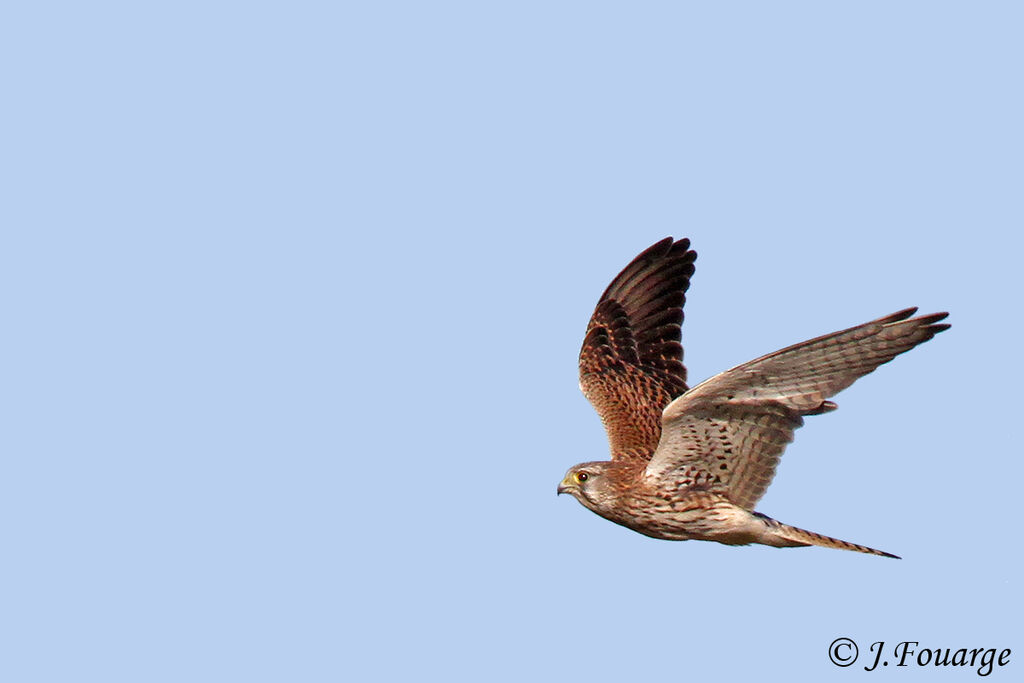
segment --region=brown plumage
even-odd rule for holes
[[[579,464],[569,470],[557,491],[571,494],[597,514],[646,535],[667,540],[711,540],[732,545],[757,543],[778,547],[817,545],[893,557],[897,556],[789,526],[753,511],[773,477],[779,459],[805,416],[822,414],[837,408],[829,399],[855,380],[949,327],[941,322],[946,313],[914,317],[915,307],[864,324],[797,344],[723,372],[688,391],[680,341],[685,296],[696,258],[687,241],[667,238],[645,250],[616,277],[599,300],[587,330],[579,361],[581,389],[600,415],[609,437],[612,460]]]

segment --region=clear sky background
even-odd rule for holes
[[[0,226],[2,345],[0,680],[13,681],[693,680],[934,678],[933,668],[867,672],[833,667],[826,649],[840,635],[860,643],[915,641],[922,647],[1013,648],[1011,664],[990,679],[1008,681],[1024,672],[1020,534],[1020,257],[1022,245],[1022,8],[1014,2],[444,3],[55,3],[8,6],[0,17]],[[911,306],[950,311],[953,328],[840,394],[838,412],[806,420],[759,509],[788,523],[903,555],[902,561],[816,548],[781,549],[654,541],[600,519],[554,489],[568,466],[607,455],[604,431],[577,387],[576,356],[594,302],[612,277],[640,250],[668,234],[690,237],[699,255],[682,333],[692,381],[786,345]],[[972,680],[974,671],[948,670],[942,680]]]

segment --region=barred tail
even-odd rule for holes
[[[781,547],[804,546],[811,545],[859,552],[897,559],[901,559],[899,556],[869,547],[852,543],[802,529],[782,523],[758,513],[754,513],[766,523],[770,531],[766,544]]]

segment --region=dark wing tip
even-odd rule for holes
[[[950,328],[951,324],[939,322],[948,318],[949,312],[940,312],[932,314],[923,315],[906,322],[913,323],[917,325],[917,329],[927,334],[926,339],[929,339],[935,335]],[[911,311],[917,309],[907,309]]]
[[[836,410],[838,407],[835,402],[828,400],[823,400],[819,406],[807,412],[803,413],[805,415],[818,415],[827,413]]]
[[[633,261],[649,261],[658,259],[668,254],[674,245],[675,242],[673,237],[669,236],[657,242],[646,249],[637,256]]]
[[[910,307],[896,312],[880,319],[876,322],[883,324],[887,324],[902,321],[907,319],[914,315],[918,311],[918,307]]]
[[[697,253],[690,250],[690,241],[687,237],[675,240],[672,236],[668,236],[645,249],[633,259],[630,265],[641,263],[648,263],[665,258],[677,258],[681,256],[691,261],[695,259]]]
[[[682,239],[675,241],[672,247],[669,251],[669,254],[674,256],[681,255],[689,262],[696,261],[697,253],[690,248],[691,244],[689,238],[682,238]],[[666,239],[672,239],[671,237]]]
[[[949,312],[938,312],[930,315],[922,316],[918,319],[924,324],[933,324],[945,319],[949,316]],[[946,327],[950,326],[947,323]]]
[[[951,324],[939,322],[948,318],[949,312],[940,312],[911,318],[917,311],[918,307],[911,307],[882,318],[877,321],[887,328],[911,329],[910,325],[920,332],[927,333],[927,339],[950,328]]]
[[[666,237],[643,251],[632,260],[612,281],[604,291],[599,301],[603,301],[609,298],[618,298],[630,309],[627,299],[645,299],[649,301],[658,295],[673,291],[686,291],[694,271],[693,263],[697,253],[689,249],[690,241],[686,238],[675,240],[671,237]]]
[[[686,252],[690,249],[690,242],[689,238],[682,238],[674,242],[670,250],[670,253],[675,254]],[[671,236],[662,241],[674,239]],[[695,257],[696,253],[694,252],[693,256]]]

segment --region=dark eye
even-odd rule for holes
[[[575,475],[577,482],[582,483],[589,479],[589,474],[586,472],[580,472]]]

